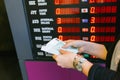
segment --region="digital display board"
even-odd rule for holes
[[[25,8],[26,18],[28,22],[28,29],[30,33],[31,45],[31,46],[33,53],[34,59],[43,59],[47,60],[51,59],[51,55],[47,53],[40,50],[41,46],[45,44],[53,38],[57,37],[58,38],[61,40],[74,39],[80,40],[84,40],[104,44],[107,46],[116,40],[116,37],[119,32],[118,28],[119,24],[118,25],[119,17],[118,13],[119,9],[119,1],[117,0],[25,0]],[[97,60],[98,59],[94,56],[92,56],[85,54],[84,56],[89,59],[93,59],[93,58]]]

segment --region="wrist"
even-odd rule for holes
[[[82,56],[77,54],[74,58],[73,63],[73,65],[76,70],[81,71],[83,70],[83,64],[88,60],[86,59]]]

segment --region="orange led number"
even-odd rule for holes
[[[91,14],[95,13],[95,7],[90,7],[90,12]]]
[[[95,17],[91,17],[91,19],[90,23],[95,23]]]
[[[60,13],[60,8],[57,8],[56,11],[56,15],[59,15]]]
[[[89,3],[95,3],[95,0],[90,0]]]
[[[95,26],[92,26],[90,29],[91,34],[92,33],[95,33]]]
[[[55,0],[55,5],[59,5],[59,0]]]
[[[93,42],[94,42],[96,37],[93,35],[90,37],[90,41]]]
[[[62,33],[62,27],[58,27],[58,30],[57,28],[58,33]]]
[[[61,24],[61,18],[57,18],[57,24]]]
[[[58,39],[63,40],[63,36],[61,35],[59,35]]]

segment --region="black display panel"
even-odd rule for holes
[[[51,55],[47,53],[40,50],[41,46],[45,44],[53,38],[56,37],[62,40],[73,39],[79,39],[94,42],[100,43],[106,45],[106,47],[108,46],[116,40],[116,37],[119,32],[119,18],[120,20],[118,13],[120,11],[119,8],[120,7],[119,5],[120,1],[118,0],[25,0],[22,2],[26,3],[24,5],[25,7],[26,19],[28,22],[28,29],[30,33],[31,46],[34,59],[43,60],[52,60]],[[100,61],[95,56],[91,56],[87,54],[83,55],[90,60],[95,61]]]

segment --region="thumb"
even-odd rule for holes
[[[85,51],[84,47],[81,47],[77,50],[81,53],[85,53]]]
[[[63,48],[67,48],[73,45],[72,43],[67,43],[63,46],[61,47]]]
[[[69,51],[62,49],[60,49],[60,53],[63,54],[71,53]]]
[[[53,54],[55,55],[52,55],[52,58],[56,60],[57,55]]]

